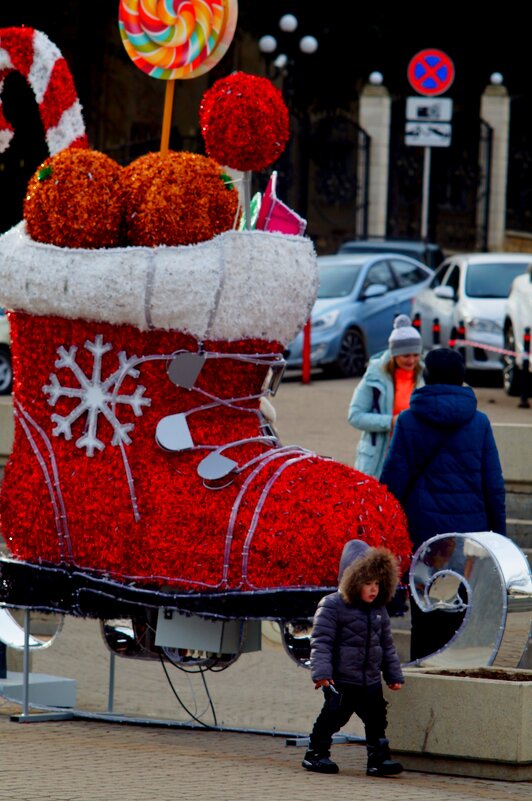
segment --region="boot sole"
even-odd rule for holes
[[[402,768],[385,772],[378,770],[367,770],[366,773],[367,776],[376,777],[390,777],[398,775],[402,773],[404,769]]]
[[[323,768],[315,766],[310,763],[303,761],[302,766],[308,771],[332,775],[330,774],[335,774],[339,773],[339,769],[336,765],[331,768]]]
[[[80,569],[73,565],[35,564],[3,557],[0,561],[0,602],[12,607],[35,607],[48,611],[87,617],[109,618],[133,615],[140,609],[163,607],[198,614],[213,614],[221,618],[276,618],[280,619],[311,618],[321,597],[333,588],[287,590],[235,591],[228,590],[218,593],[199,593],[147,588],[129,583],[126,576],[123,582],[111,579],[103,574]]]

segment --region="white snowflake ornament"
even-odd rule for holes
[[[140,373],[133,365],[137,362],[136,357],[127,358],[123,350],[118,353],[119,368],[103,381],[102,379],[102,356],[112,349],[112,344],[104,343],[102,335],[96,335],[94,342],[87,340],[84,346],[93,356],[93,369],[90,377],[85,374],[76,361],[77,346],[71,346],[68,350],[61,345],[57,350],[59,358],[54,362],[57,369],[65,368],[70,370],[78,381],[79,388],[62,386],[55,373],[50,375],[50,383],[43,386],[43,392],[49,396],[48,403],[54,406],[60,397],[76,398],[80,401],[67,416],[52,414],[51,420],[56,424],[52,432],[55,436],[63,435],[67,441],[72,438],[72,424],[80,417],[86,413],[86,425],[84,434],[76,440],[76,447],[85,448],[87,456],[93,456],[96,450],[104,450],[105,444],[97,436],[98,431],[99,415],[103,414],[113,429],[112,445],[131,444],[129,433],[135,428],[133,423],[122,424],[116,416],[115,409],[117,404],[129,405],[137,417],[142,415],[142,407],[151,405],[150,399],[143,397],[145,386],[138,385],[133,395],[118,395],[118,390],[126,375],[137,379]]]

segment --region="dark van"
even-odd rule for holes
[[[361,239],[347,241],[340,246],[338,253],[366,253],[371,254],[392,252],[412,257],[424,263],[434,270],[443,260],[445,256],[439,246],[433,243],[418,240],[384,239]]]

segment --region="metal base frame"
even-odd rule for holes
[[[114,653],[110,653],[108,696],[108,705],[107,712],[98,713],[75,709],[65,709],[51,708],[41,712],[30,713],[29,691],[30,663],[30,610],[25,608],[24,613],[23,683],[22,710],[20,714],[10,716],[10,721],[18,723],[32,723],[56,721],[81,720],[101,721],[106,723],[129,724],[183,729],[266,735],[286,738],[286,745],[308,746],[309,736],[301,733],[288,732],[277,730],[266,730],[243,727],[228,727],[216,725],[208,725],[145,717],[134,717],[114,713],[115,663],[116,657]],[[364,738],[342,734],[333,736],[333,743],[357,742],[366,743]]]

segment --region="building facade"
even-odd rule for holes
[[[250,0],[241,0],[236,36],[225,58],[206,76],[176,84],[170,147],[204,152],[197,116],[202,94],[216,79],[238,69],[270,77],[283,92],[291,113],[293,137],[275,167],[279,174],[279,195],[308,220],[308,230],[320,253],[334,252],[341,240],[368,235],[420,237],[423,148],[407,147],[404,141],[405,101],[413,92],[407,80],[407,63],[418,50],[431,46],[442,49],[455,61],[456,79],[446,95],[454,102],[452,143],[449,148],[435,148],[432,154],[428,236],[447,250],[510,248],[529,249],[532,230],[532,125],[529,113],[532,83],[525,34],[510,6],[504,19],[461,20],[459,25],[451,14],[434,30],[406,18],[403,10],[358,9],[356,27],[323,15],[323,10],[298,0],[291,3],[274,0],[265,9]],[[23,12],[0,10],[0,27],[27,25],[44,31],[60,49],[70,65],[83,107],[90,144],[124,164],[159,146],[165,86],[137,70],[126,55],[118,31],[116,5],[100,0],[92,2],[89,23],[82,3],[58,0],[53,5],[28,0]],[[0,231],[19,221],[27,181],[47,154],[34,96],[19,75],[9,75],[2,93],[3,108],[17,131],[10,149],[0,155]],[[266,57],[257,44],[265,34],[275,35],[278,49]],[[302,35],[313,35],[319,43],[315,54],[302,53],[298,46]],[[298,17],[297,31],[283,32],[277,23],[285,12]],[[254,175],[255,190],[264,189],[268,174]],[[376,70],[383,75],[383,84],[370,84],[367,77]],[[502,73],[503,85],[489,83],[494,71]],[[282,69],[274,65],[280,52],[288,56]],[[80,35],[90,23],[90,37]]]

